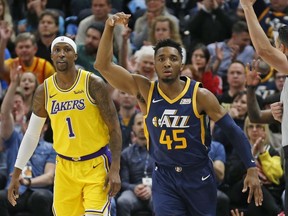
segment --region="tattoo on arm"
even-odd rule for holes
[[[38,116],[43,117],[48,117],[48,114],[45,108],[45,95],[44,86],[42,83],[36,90],[36,91],[33,97],[33,102],[32,109],[34,113]]]
[[[109,130],[110,140],[110,146],[109,146],[112,153],[113,160],[119,163],[120,163],[120,157],[122,146],[122,140],[120,127],[117,112],[114,104],[108,92],[107,87],[105,83],[102,79],[94,77],[90,77],[89,88],[89,92],[90,96],[94,99],[96,103],[99,108],[101,115]]]

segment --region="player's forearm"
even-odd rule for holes
[[[43,126],[45,122],[46,118],[42,118],[37,116],[33,113],[32,113],[28,127],[23,138],[20,146],[15,164],[15,168],[16,167],[22,170],[27,163],[28,162],[37,146],[40,136]]]
[[[12,113],[13,105],[14,101],[12,99],[14,96],[16,91],[17,85],[17,83],[15,82],[11,82],[6,93],[1,106],[1,116],[2,114],[0,129],[1,138],[2,138],[5,140],[7,140],[11,135],[14,129],[14,122]]]
[[[11,112],[13,108],[13,103],[14,103],[12,99],[14,97],[16,90],[17,86],[18,86],[17,82],[11,82],[8,88],[2,103],[1,108],[1,114],[5,115],[9,115]]]
[[[120,162],[122,146],[122,135],[120,130],[120,126],[118,124],[118,127],[116,126],[117,129],[112,130],[110,133],[110,142],[109,147],[112,154],[112,158],[111,169],[114,168],[119,170],[120,168]]]
[[[111,63],[112,65],[113,49],[113,31],[114,27],[111,26],[106,22],[105,28],[100,41],[94,66],[101,74],[103,70],[105,70]]]
[[[246,168],[255,167],[255,161],[253,156],[251,152],[251,146],[248,140],[243,131],[234,121],[228,114],[226,114],[214,124],[218,126],[224,131],[226,136],[233,145],[245,166]]]
[[[261,109],[260,111],[259,105],[257,101],[255,90],[254,88],[248,87],[247,90],[247,103],[248,115],[250,119],[252,122],[259,121],[260,117]]]
[[[248,87],[247,90],[247,106],[249,119],[254,123],[272,123],[276,121],[274,119],[271,113],[270,116],[268,112],[261,111],[260,107],[259,106],[254,88]]]
[[[271,46],[270,42],[261,26],[260,25],[258,21],[257,17],[255,13],[252,5],[246,6],[247,5],[244,6],[242,5],[245,15],[247,24],[248,26],[249,32],[251,39],[252,42],[257,52],[261,57],[263,53],[267,52]]]

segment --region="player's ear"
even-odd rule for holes
[[[184,67],[184,64],[182,62],[180,69],[180,71],[182,71]]]
[[[78,57],[78,54],[76,52],[75,55],[74,60],[76,61]]]

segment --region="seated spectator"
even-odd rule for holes
[[[121,159],[121,165],[120,172],[122,187],[122,192],[117,200],[117,212],[118,216],[129,216],[133,212],[144,209],[152,211],[152,194],[151,190],[152,182],[153,159],[149,155],[147,148],[147,142],[146,138],[144,134],[143,119],[143,113],[137,113],[134,119],[133,129],[134,135],[134,144],[128,147],[122,152]]]
[[[207,46],[211,57],[211,61],[213,64],[217,57],[216,50],[217,52],[216,45],[221,49],[223,53],[223,57],[219,66],[217,73],[222,78],[223,82],[223,89],[225,90],[228,88],[227,83],[227,73],[228,69],[232,62],[236,60],[243,62],[244,64],[249,63],[253,60],[255,53],[254,48],[250,44],[250,38],[247,25],[244,21],[237,21],[233,26],[232,31],[232,35],[229,39],[219,42],[212,43]]]
[[[166,16],[157,16],[153,21],[150,29],[149,30],[149,35],[148,40],[143,43],[146,45],[151,45],[155,46],[156,44],[159,40],[170,39],[174,40],[182,46],[182,53],[183,57],[182,61],[184,65],[186,62],[186,50],[183,46],[181,36],[175,23],[172,19]]]
[[[78,57],[76,61],[76,64],[81,66],[86,70],[92,72],[98,76],[102,77],[103,78],[101,74],[93,67],[95,60],[98,48],[99,42],[101,38],[104,28],[104,24],[101,22],[95,22],[88,27],[86,31],[85,39],[85,43],[82,45],[77,45],[77,51]],[[113,62],[117,63],[117,60],[114,56]]]
[[[135,58],[136,63],[136,67],[133,72],[144,76],[151,80],[156,80],[158,79],[154,66],[155,63],[154,58],[154,50],[152,46],[144,46],[134,54],[136,59]]]
[[[6,216],[28,210],[30,212],[34,215],[50,216],[52,213],[52,204],[53,200],[52,187],[54,181],[55,165],[56,153],[53,149],[52,144],[48,143],[43,140],[43,135],[47,127],[47,123],[42,131],[42,135],[35,151],[26,166],[26,172],[24,171],[19,181],[20,185],[19,192],[20,192],[20,196],[17,201],[17,206],[13,207],[9,202],[7,198],[7,188],[0,191],[0,215]],[[7,176],[8,178],[7,187],[10,182],[11,177],[18,152],[22,138],[30,119],[32,112],[29,112],[25,117],[24,112],[23,101],[16,92],[21,71],[18,65],[14,64],[11,70],[11,82],[3,101],[1,108],[1,136],[4,141],[3,146],[7,159]]]
[[[37,32],[39,17],[40,17],[42,12],[46,9],[47,0],[27,0],[27,9],[26,13],[25,18],[19,21],[17,27],[17,34],[25,32],[35,33]],[[57,10],[53,10],[56,12],[54,13],[58,13],[59,33],[60,35],[64,35],[65,30],[64,23],[64,18],[59,14]],[[49,9],[52,10],[54,9]]]
[[[137,107],[137,100],[135,96],[129,94],[119,90],[115,89],[115,93],[116,97],[115,98],[117,101],[119,105],[119,109],[118,114],[120,124],[122,135],[122,150],[124,149],[133,143],[131,137],[132,139],[132,129],[134,121],[134,119],[136,115],[139,111]]]
[[[251,144],[251,149],[252,153],[255,158],[258,171],[259,178],[262,184],[263,200],[262,206],[257,206],[252,202],[248,204],[247,215],[274,216],[282,212],[281,200],[281,196],[284,189],[283,176],[283,171],[279,154],[270,144],[269,135],[269,130],[268,125],[251,123],[248,117],[245,119],[244,131],[248,138]],[[247,198],[247,194],[241,193],[243,185],[243,177],[246,173],[244,166],[241,162],[238,155],[234,154],[232,155],[227,166],[227,179],[231,186],[229,194],[232,203],[240,207],[245,205]]]
[[[30,111],[32,110],[32,103],[33,97],[37,87],[38,87],[38,82],[36,76],[31,72],[24,72],[21,77],[20,79],[19,88],[23,95],[24,103],[24,113],[26,114]]]
[[[194,77],[194,80],[202,82],[204,87],[206,88],[213,93],[213,94],[218,95],[222,94],[222,81],[221,77],[215,74],[213,74],[213,68],[208,68],[210,67],[209,62],[210,64],[210,56],[209,52],[207,48],[204,44],[197,44],[194,49],[192,53],[191,60],[192,64],[195,68],[197,72]],[[217,67],[217,65],[214,66]]]
[[[239,92],[246,90],[246,76],[245,65],[240,61],[235,61],[230,64],[228,68],[227,77],[228,89],[225,90],[222,95],[218,95],[217,97],[221,105],[228,110],[230,109],[231,105],[236,94]],[[257,98],[260,108],[264,107],[263,106],[263,101],[261,97],[257,95]]]
[[[43,58],[48,61],[53,65],[51,58],[51,45],[53,40],[58,36],[59,32],[59,16],[56,12],[52,10],[46,9],[41,14],[39,18],[38,28],[37,35],[37,51],[35,55],[38,57]]]
[[[149,34],[149,30],[151,27],[154,19],[155,20],[160,15],[168,17],[174,22],[174,26],[176,27],[176,32],[179,32],[179,22],[178,18],[171,14],[169,12],[166,7],[166,1],[164,0],[146,0],[145,2],[147,7],[146,11],[142,16],[137,19],[135,24],[132,38],[132,42],[135,47],[136,50],[140,49],[145,43],[148,39]]]
[[[111,16],[112,5],[110,0],[92,0],[91,3],[92,15],[90,15],[81,21],[78,26],[78,29],[75,41],[77,45],[81,45],[85,44],[85,34],[88,27],[92,24],[96,22],[101,22],[104,24],[108,17]],[[124,28],[124,26],[118,25],[114,28],[114,44],[113,48],[115,56],[118,58],[118,54],[120,53],[122,44],[122,37],[121,33],[123,32]]]
[[[214,0],[204,0],[197,3],[198,8],[196,10],[195,15],[193,15],[189,18],[186,29],[190,32],[190,50],[194,49],[194,46],[199,43],[202,43],[206,45],[213,43],[217,41],[222,41],[228,39],[231,35],[231,31],[233,23],[233,19],[229,16],[225,10],[221,8],[224,1]]]
[[[37,45],[35,36],[28,32],[17,35],[15,42],[15,51],[18,57],[9,59],[4,61],[3,55],[0,55],[0,79],[1,77],[8,81],[9,81],[9,74],[11,66],[15,61],[19,61],[21,66],[22,72],[28,71],[32,72],[36,75],[37,79],[40,84],[47,78],[52,75],[55,71],[53,66],[46,60],[35,56],[37,49]],[[6,46],[10,36],[11,36],[11,31],[8,29],[2,29],[1,34],[0,44],[1,46],[0,50],[3,54]]]

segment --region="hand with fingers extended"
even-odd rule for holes
[[[249,204],[254,196],[254,201],[256,206],[261,206],[262,204],[263,199],[263,195],[261,187],[261,183],[259,178],[258,176],[258,172],[256,167],[249,167],[251,168],[247,169],[247,173],[245,178],[244,181],[244,185],[242,191],[244,193],[248,191],[248,196],[247,201]],[[248,190],[249,187],[249,192]]]
[[[215,46],[216,59],[220,61],[220,63],[223,59],[224,54],[223,51],[223,47],[219,47],[218,43],[216,41]]]
[[[243,212],[239,212],[239,210],[237,209],[234,210],[233,208],[231,211],[231,215],[234,216],[244,216],[244,213]]]
[[[4,21],[0,21],[0,35],[1,41],[6,42],[7,44],[7,42],[11,37],[13,32],[12,28],[8,25],[8,23]]]
[[[259,60],[253,60],[252,64],[250,65],[248,62],[246,65],[246,82],[247,86],[255,86],[255,87],[260,83],[261,79],[260,74],[257,70],[259,64]]]
[[[107,25],[113,26],[118,25],[116,24],[121,25],[121,24],[127,27],[129,19],[131,15],[129,14],[125,14],[124,12],[121,12],[117,13],[109,17],[106,22],[109,24]]]
[[[13,62],[10,69],[10,82],[14,82],[18,84],[19,84],[20,80],[20,77],[22,72],[22,68],[20,64],[19,65],[19,61],[16,60],[14,61]]]
[[[259,137],[256,141],[252,146],[252,153],[254,157],[255,157],[264,152],[265,150],[265,144],[264,139],[263,137]]]

